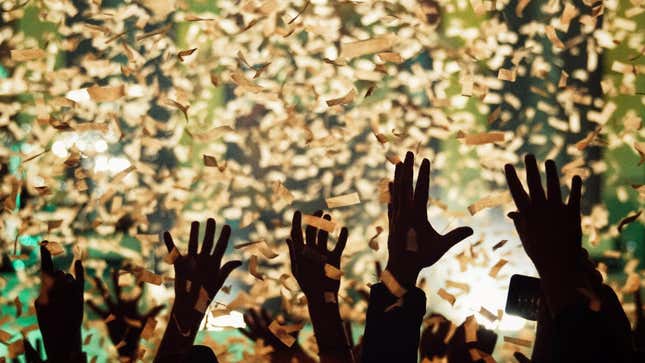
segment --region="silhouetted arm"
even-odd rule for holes
[[[398,302],[399,298],[393,295],[382,282],[371,286],[370,297],[363,340],[362,362],[371,362],[387,361],[394,362],[416,362],[420,336],[420,329],[426,309],[426,298],[424,293],[421,289],[414,287],[403,296],[400,306],[395,306]]]
[[[325,274],[325,265],[329,265],[336,269],[340,269],[340,260],[347,241],[348,232],[346,228],[342,228],[336,245],[332,251],[327,248],[328,232],[310,225],[306,228],[304,241],[302,234],[302,215],[298,210],[294,215],[292,223],[291,238],[287,239],[290,255],[292,272],[307,298],[308,307],[318,346],[321,362],[353,362],[352,351],[340,315],[338,303],[338,292],[340,285],[340,279],[332,279]],[[321,210],[313,215],[331,220],[329,215],[324,216]]]
[[[111,314],[113,318],[106,324],[110,338],[113,344],[118,347],[118,351],[119,357],[128,358],[133,360],[138,357],[141,334],[146,323],[149,318],[153,318],[166,306],[160,305],[152,308],[147,313],[141,314],[139,311],[138,304],[143,294],[143,282],[138,283],[139,293],[134,297],[129,299],[124,297],[121,291],[119,284],[118,269],[112,270],[112,284],[114,292],[114,300],[111,296],[101,279],[95,276],[94,282],[108,309],[101,308],[98,304],[91,300],[87,301],[88,306],[105,321]],[[138,324],[133,324],[133,322],[138,322]]]
[[[434,264],[453,246],[473,233],[470,227],[459,227],[443,235],[439,234],[428,221],[427,213],[430,167],[429,160],[424,159],[421,165],[415,189],[413,189],[414,154],[408,151],[404,162],[396,165],[394,182],[390,184],[390,202],[388,206],[389,229],[388,238],[388,261],[386,269],[381,276],[382,284],[375,285],[371,290],[362,357],[363,362],[377,361],[379,356],[400,357],[395,361],[404,362],[416,362],[421,320],[425,312],[425,294],[414,285],[421,270]],[[390,344],[383,344],[387,336],[390,340]]]
[[[568,203],[563,203],[556,165],[551,159],[545,162],[547,189],[543,189],[536,160],[532,154],[525,157],[526,175],[529,193],[525,191],[513,166],[505,165],[506,179],[517,210],[508,214],[513,221],[523,246],[539,273],[546,309],[551,316],[545,317],[543,313],[538,323],[538,339],[540,343],[534,353],[534,359],[539,363],[543,356],[555,362],[590,362],[603,361],[601,357],[611,357],[612,362],[630,362],[634,353],[629,336],[629,324],[625,325],[626,317],[613,292],[609,293],[607,286],[603,286],[600,277],[588,260],[586,251],[581,246],[582,236],[580,214],[580,205],[582,181],[578,175],[573,178]],[[541,324],[553,324],[547,329]]]
[[[213,245],[215,234],[215,220],[211,218],[207,220],[203,244],[198,254],[198,244],[199,222],[192,222],[187,256],[175,251],[178,257],[174,260],[175,278],[175,299],[167,327],[155,358],[155,362],[179,362],[186,361],[194,349],[193,345],[199,326],[208,306],[231,272],[241,265],[241,261],[230,261],[221,266],[221,261],[227,246],[231,231],[228,225],[224,226],[213,250]],[[165,231],[164,240],[169,253],[176,249],[171,234]]]
[[[75,277],[60,270],[55,270],[50,252],[45,246],[48,241],[44,241],[41,247],[41,291],[35,302],[36,313],[48,359],[52,363],[64,363],[87,362],[86,354],[82,352],[81,337],[81,326],[83,318],[83,311],[84,269],[80,260],[76,260],[74,267]]]

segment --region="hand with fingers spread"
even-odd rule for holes
[[[174,262],[175,278],[175,298],[168,325],[155,360],[157,362],[164,362],[174,360],[178,356],[189,354],[200,324],[204,316],[206,309],[233,270],[241,265],[241,261],[230,261],[222,265],[222,259],[228,245],[231,229],[227,224],[223,227],[218,240],[213,249],[216,225],[215,220],[211,218],[207,221],[203,243],[198,253],[199,222],[192,222],[188,247],[188,254],[183,255],[177,251],[173,239],[169,232],[164,232],[164,241],[169,253],[175,253],[177,257]]]
[[[333,250],[328,250],[328,232],[322,229],[318,230],[314,226],[308,225],[305,231],[305,238],[303,242],[302,229],[302,216],[299,211],[294,213],[291,232],[291,238],[287,240],[291,261],[291,270],[303,291],[308,298],[324,297],[324,293],[328,292],[337,295],[340,285],[340,280],[331,279],[325,275],[324,265],[328,264],[340,270],[341,256],[347,242],[348,232],[346,228],[342,228],[336,244]],[[331,220],[330,214],[323,215],[322,211],[317,211],[313,216]]]
[[[582,253],[581,239],[582,235],[581,229],[580,204],[582,180],[578,175],[572,179],[571,193],[566,204],[562,201],[559,178],[555,163],[551,160],[545,162],[547,186],[546,195],[543,189],[536,159],[533,155],[527,155],[525,159],[526,175],[529,193],[525,191],[519,179],[513,166],[506,164],[505,169],[507,182],[513,199],[518,210],[509,214],[515,225],[524,249],[535,265],[542,278],[551,278],[557,276],[575,275],[576,279],[580,277],[580,257]]]
[[[371,286],[361,358],[363,362],[385,361],[416,362],[419,343],[421,325],[426,308],[425,293],[414,285],[421,270],[434,264],[453,246],[473,233],[470,227],[459,227],[441,236],[428,221],[427,210],[429,191],[430,161],[425,158],[421,164],[415,188],[413,188],[413,180],[414,154],[408,151],[404,162],[396,164],[394,181],[389,184],[390,200],[388,207],[389,230],[388,239],[388,261],[385,269],[381,274],[381,282]]]
[[[421,270],[434,264],[453,246],[474,233],[470,227],[460,227],[453,230],[444,235],[439,234],[428,221],[427,210],[429,191],[430,161],[426,159],[422,161],[415,188],[413,189],[413,176],[414,156],[412,152],[407,152],[404,162],[396,165],[394,182],[390,184],[390,202],[388,206],[389,227],[388,244],[388,262],[386,268],[401,285],[408,288],[414,286]]]
[[[41,286],[40,293],[35,302],[35,309],[45,348],[49,362],[80,362],[86,359],[81,347],[81,325],[83,318],[84,269],[80,260],[75,261],[74,267],[75,277],[60,270],[55,270],[51,254],[45,246],[48,241],[44,241],[41,251]]]
[[[297,341],[290,347],[286,345],[270,331],[269,326],[274,319],[269,314],[266,309],[260,307],[259,311],[256,309],[250,309],[244,313],[244,320],[246,324],[246,328],[240,328],[239,331],[254,342],[262,338],[265,345],[271,346],[273,350],[270,354],[270,361],[276,363],[290,363],[294,361],[305,363],[313,363],[315,360],[305,353],[297,340],[299,333],[298,331],[290,333]]]
[[[134,298],[124,298],[118,282],[118,270],[112,271],[112,281],[115,297],[115,301],[110,295],[100,278],[94,277],[95,284],[107,306],[107,310],[100,307],[92,300],[87,301],[88,306],[104,320],[112,314],[112,319],[106,323],[110,338],[113,344],[118,347],[118,352],[120,357],[134,360],[138,355],[138,350],[143,328],[149,318],[153,318],[166,306],[162,305],[154,307],[144,314],[139,313],[138,305],[143,293],[143,282],[138,284],[139,292]]]
[[[629,323],[616,296],[608,286],[602,284],[602,279],[582,246],[580,207],[582,181],[578,175],[573,178],[568,203],[563,203],[556,164],[551,159],[545,162],[547,188],[545,193],[535,157],[527,154],[525,161],[528,194],[524,189],[513,166],[505,165],[506,180],[518,211],[508,214],[514,223],[523,246],[539,273],[545,304],[539,315],[537,336],[533,356],[534,361],[575,362],[632,362],[631,341],[629,337]],[[516,359],[524,362],[526,357],[516,355]]]
[[[340,260],[347,241],[348,233],[347,228],[342,228],[335,247],[330,250],[327,245],[328,239],[328,232],[310,225],[306,227],[304,240],[302,233],[302,215],[298,210],[294,215],[292,225],[291,236],[287,241],[291,262],[291,269],[293,274],[307,298],[308,307],[318,345],[321,362],[353,362],[351,347],[345,333],[342,320],[340,316],[337,297],[340,284],[339,280],[332,279],[325,274],[325,264],[340,270]],[[314,216],[328,220],[332,220],[329,215],[323,215],[322,211],[317,211]]]

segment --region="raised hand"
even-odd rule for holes
[[[87,302],[88,306],[104,320],[111,316],[111,320],[106,324],[108,329],[109,335],[112,342],[117,348],[120,357],[129,358],[134,361],[138,354],[138,349],[143,328],[149,318],[153,318],[166,306],[162,305],[154,307],[144,314],[139,313],[138,304],[142,296],[143,290],[143,282],[138,284],[140,291],[134,298],[127,299],[122,296],[121,288],[118,282],[118,270],[112,271],[112,280],[115,298],[113,300],[103,283],[98,277],[94,277],[94,281],[96,286],[104,300],[107,309],[100,308],[94,301],[90,300]]]
[[[532,260],[542,279],[547,301],[552,314],[556,314],[564,303],[572,301],[576,288],[590,287],[591,283],[585,274],[584,253],[581,244],[580,204],[582,180],[578,175],[573,178],[569,198],[566,204],[562,201],[559,179],[555,163],[551,160],[545,161],[547,188],[546,194],[544,191],[535,157],[528,154],[525,159],[526,175],[529,193],[525,191],[513,166],[508,163],[505,167],[506,180],[518,211],[509,213],[509,217],[513,220],[523,246],[527,254]]]
[[[340,316],[337,297],[340,281],[326,276],[325,269],[327,265],[339,270],[341,257],[347,241],[348,232],[346,228],[342,228],[335,246],[331,251],[327,248],[328,232],[318,229],[313,226],[307,226],[304,241],[302,233],[302,215],[298,210],[293,217],[291,233],[291,238],[287,239],[291,262],[291,269],[293,274],[307,298],[308,307],[319,350],[319,355],[321,362],[352,362],[353,358],[351,347],[345,332],[342,320]],[[323,213],[319,211],[313,214],[317,217],[321,217]],[[330,215],[324,215],[324,219],[331,220]]]
[[[228,245],[231,229],[227,224],[223,227],[218,240],[213,249],[216,225],[215,220],[211,218],[207,220],[204,238],[200,251],[198,251],[199,222],[192,222],[188,247],[188,254],[182,255],[176,248],[170,232],[164,232],[164,239],[168,252],[177,256],[174,262],[175,278],[175,299],[167,328],[156,358],[156,362],[171,361],[182,355],[185,356],[189,353],[201,321],[205,315],[206,309],[231,272],[243,263],[237,260],[228,262],[221,266],[222,259]]]
[[[291,233],[291,238],[287,240],[291,261],[291,270],[303,291],[308,298],[323,297],[326,291],[336,296],[341,282],[326,276],[324,267],[327,263],[339,270],[341,256],[347,242],[348,232],[346,228],[342,228],[336,244],[332,250],[328,250],[328,232],[309,225],[306,228],[304,241],[302,233],[302,215],[298,210],[293,217]],[[322,211],[318,211],[313,215],[327,220],[331,220],[330,214],[323,215]]]
[[[40,293],[35,302],[35,309],[45,348],[49,362],[77,362],[84,361],[85,356],[81,348],[81,325],[83,318],[83,311],[84,269],[80,260],[75,261],[74,266],[75,277],[60,270],[55,270],[51,254],[45,246],[48,241],[44,241],[41,247],[41,286]]]
[[[414,286],[419,273],[423,268],[431,266],[441,258],[450,248],[474,233],[470,227],[460,227],[453,230],[444,235],[439,234],[428,221],[427,208],[429,189],[430,163],[428,159],[424,159],[419,170],[416,186],[413,191],[413,176],[414,156],[413,152],[407,152],[404,162],[396,165],[394,182],[390,184],[390,202],[388,206],[389,227],[388,246],[389,257],[386,270],[393,274],[396,279],[401,285],[409,287]]]
[[[505,167],[506,178],[512,196],[518,211],[509,213],[509,216],[514,222],[524,248],[540,274],[550,274],[554,271],[560,273],[571,266],[578,268],[579,257],[582,253],[581,240],[582,236],[580,220],[580,203],[582,182],[579,176],[573,177],[569,201],[565,204],[562,200],[559,178],[555,163],[551,160],[545,161],[547,188],[546,195],[541,183],[540,173],[534,155],[527,155],[525,159],[526,175],[529,193],[525,191],[519,179],[513,166],[508,163]]]
[[[254,342],[262,338],[265,345],[271,346],[273,350],[270,355],[271,362],[278,363],[289,363],[295,360],[304,363],[313,363],[314,359],[307,355],[299,344],[297,340],[299,332],[290,333],[297,341],[290,347],[286,345],[269,330],[269,326],[273,319],[265,309],[262,308],[258,310],[254,309],[249,309],[244,314],[244,320],[247,326],[246,328],[240,328],[239,331]]]

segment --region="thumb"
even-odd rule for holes
[[[528,358],[522,353],[518,351],[516,351],[513,355],[516,360],[520,363],[531,363],[530,359]]]
[[[449,232],[443,236],[442,241],[444,252],[447,251],[456,244],[460,242],[473,234],[472,228],[468,227],[459,227]]]

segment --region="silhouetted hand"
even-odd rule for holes
[[[555,163],[551,160],[545,161],[547,189],[546,195],[542,187],[539,170],[534,155],[527,155],[525,159],[526,175],[529,192],[527,195],[513,167],[509,163],[505,167],[506,178],[512,196],[518,211],[509,213],[509,217],[513,220],[524,249],[533,262],[542,280],[547,302],[552,314],[557,314],[563,305],[575,300],[576,288],[589,287],[590,283],[586,277],[581,263],[583,252],[581,245],[580,203],[582,182],[579,176],[573,177],[569,201],[565,204],[562,200],[558,175]]]
[[[297,340],[300,331],[291,332],[290,335],[296,338],[296,342],[290,347],[286,345],[269,330],[269,326],[273,319],[265,309],[261,308],[259,312],[255,309],[249,309],[244,314],[244,320],[247,326],[246,328],[240,328],[239,331],[254,342],[262,338],[265,345],[271,346],[273,350],[270,355],[271,362],[278,363],[289,363],[296,359],[296,361],[304,363],[312,363],[315,361],[305,353]]]
[[[112,280],[116,300],[113,300],[103,283],[98,277],[94,277],[94,281],[108,309],[106,310],[97,306],[95,302],[91,300],[87,301],[88,306],[104,320],[112,314],[111,320],[106,324],[112,343],[116,346],[120,357],[127,357],[133,359],[137,358],[141,334],[148,318],[153,318],[166,306],[160,305],[153,308],[145,314],[139,314],[138,305],[143,293],[143,282],[138,284],[140,291],[134,298],[127,299],[122,296],[122,292],[118,282],[118,270],[112,271]]]
[[[342,228],[335,247],[331,251],[327,248],[328,232],[316,228],[312,226],[307,226],[304,241],[302,233],[302,214],[298,211],[294,213],[291,232],[291,238],[287,240],[291,262],[291,269],[293,274],[307,298],[308,308],[318,345],[321,362],[349,362],[353,361],[352,351],[340,315],[337,297],[340,281],[328,277],[325,273],[325,264],[340,270],[340,260],[347,241],[348,232],[346,228]],[[323,215],[322,211],[318,211],[314,215],[319,218]],[[324,215],[324,219],[331,220],[330,215]]]
[[[216,225],[214,219],[208,218],[203,243],[201,249],[198,254],[198,244],[199,222],[192,222],[188,247],[188,254],[183,255],[176,251],[178,255],[174,262],[175,278],[175,298],[169,322],[156,358],[156,362],[170,361],[170,356],[189,353],[201,321],[204,316],[206,309],[231,272],[243,263],[239,261],[230,261],[221,266],[222,258],[226,250],[231,231],[230,227],[226,224],[222,229],[218,240],[213,250]],[[164,241],[169,253],[176,249],[173,239],[169,232],[164,232]]]
[[[49,362],[77,362],[85,359],[81,347],[81,325],[83,318],[83,307],[84,271],[81,261],[76,261],[74,267],[76,277],[59,270],[55,270],[51,255],[44,244],[41,248],[41,286],[40,293],[35,302],[35,307],[38,321]]]
[[[396,165],[394,182],[390,184],[390,202],[388,206],[389,227],[388,244],[389,255],[386,270],[390,271],[400,284],[409,288],[415,285],[416,280],[421,270],[434,264],[453,246],[474,233],[470,227],[460,227],[453,230],[444,235],[439,234],[428,221],[427,210],[429,191],[430,161],[424,158],[420,168],[415,189],[413,190],[413,176],[414,156],[412,152],[407,152],[404,162]]]
[[[291,238],[287,240],[291,261],[291,271],[305,294],[309,298],[316,296],[323,296],[324,292],[330,292],[337,295],[340,284],[340,280],[331,279],[325,275],[324,265],[328,264],[340,270],[341,256],[347,242],[348,232],[346,228],[342,228],[336,244],[333,250],[327,249],[328,232],[309,225],[306,228],[304,242],[302,232],[302,214],[297,210],[293,217],[291,233]],[[322,211],[318,211],[313,215],[319,218],[323,215]],[[331,221],[330,215],[326,214],[323,218]]]

